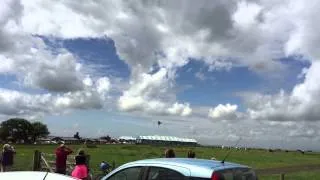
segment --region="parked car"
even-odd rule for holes
[[[3,180],[75,180],[75,178],[64,175],[53,173],[45,172],[27,171],[17,171],[15,172],[6,172],[0,173],[0,179]]]
[[[154,159],[142,160],[128,163],[121,166],[105,176],[102,180],[257,180],[254,170],[247,166],[242,165],[233,163],[225,162],[223,163],[219,161],[213,160],[198,159],[180,158],[162,158],[158,159]]]

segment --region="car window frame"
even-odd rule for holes
[[[103,178],[103,180],[108,180],[113,177],[119,173],[121,173],[121,172],[131,168],[141,168],[141,169],[138,179],[141,180],[145,180],[143,179],[145,172],[146,174],[146,167],[144,166],[129,166],[131,167],[127,167],[119,170],[115,172],[111,175],[107,177]]]

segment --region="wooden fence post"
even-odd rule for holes
[[[113,159],[112,166],[112,170],[116,169],[115,168],[115,161]]]
[[[285,178],[285,174],[281,173],[283,174],[280,174],[280,180],[284,180]]]
[[[41,152],[37,150],[34,151],[33,162],[33,166],[32,170],[35,171],[39,171],[41,168]]]

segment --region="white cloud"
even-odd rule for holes
[[[236,119],[238,115],[237,116],[237,112],[238,106],[237,105],[225,104],[227,105],[220,104],[213,108],[210,108],[209,110],[208,117],[213,118],[211,119],[216,119],[231,120]]]
[[[108,93],[110,90],[110,81],[108,77],[94,76],[96,75],[91,73],[92,77],[85,73],[86,65],[80,63],[76,57],[65,49],[61,48],[52,50],[52,48],[47,46],[42,38],[34,35],[34,32],[26,32],[22,27],[24,23],[23,18],[28,18],[31,14],[25,6],[21,5],[19,1],[13,1],[5,0],[0,8],[0,26],[1,24],[0,35],[1,39],[0,46],[0,75],[5,74],[14,75],[17,79],[23,89],[28,88],[33,92],[34,89],[39,90],[44,90],[48,93],[30,93],[2,88],[0,92],[0,100],[3,107],[0,114],[7,116],[15,116],[35,118],[48,114],[58,114],[66,112],[73,109],[81,109],[102,108],[106,102]],[[51,27],[39,26],[37,28],[49,28]]]
[[[257,4],[253,3],[249,3],[245,1],[241,1],[238,4],[238,6],[237,10],[233,15],[233,19],[237,25],[238,25],[242,28],[249,28],[249,27],[257,24],[257,17],[261,11],[262,9],[262,7]]]
[[[205,73],[203,73],[199,71],[199,73],[198,71],[195,75],[195,77],[202,81],[206,80],[206,78],[204,74]]]
[[[0,101],[1,107],[0,114],[5,115],[9,117],[20,116],[24,116],[28,117],[35,116],[43,116],[47,114],[59,114],[67,112],[74,109],[100,109],[105,105],[106,96],[109,90],[105,85],[101,85],[94,88],[86,88],[86,90],[63,93],[54,94],[50,93],[42,94],[31,94],[23,92],[7,89],[0,89]],[[108,84],[108,78],[97,79],[96,83],[97,82],[105,81],[104,83]]]
[[[275,4],[264,1],[258,3],[242,1],[241,2],[233,1],[228,2],[218,1],[209,3],[205,2],[191,2],[179,1],[163,3],[147,3],[140,1],[134,3],[122,1],[105,2],[101,1],[88,3],[84,1],[80,3],[71,1],[57,2],[46,2],[41,4],[37,1],[22,1],[26,12],[22,19],[23,28],[26,32],[44,35],[51,35],[65,38],[84,37],[94,37],[106,35],[114,40],[119,56],[132,67],[138,66],[146,73],[152,65],[156,63],[165,68],[174,68],[185,65],[189,61],[189,57],[201,59],[214,69],[234,65],[226,57],[237,57],[232,60],[258,70],[265,69],[270,70],[278,68],[277,63],[271,60],[284,54],[279,43],[285,43],[289,37],[282,34],[288,34],[285,25],[291,23],[291,19],[287,19],[290,12],[281,10],[285,9],[287,3],[279,3]],[[273,18],[281,15],[280,19]]]
[[[32,56],[35,59],[32,59],[33,62],[30,61],[29,67],[25,67],[25,77],[24,81],[28,86],[41,88],[46,89],[50,91],[61,92],[67,92],[72,91],[83,90],[84,84],[82,81],[82,73],[76,70],[77,63],[75,59],[72,54],[68,53],[62,53],[54,57],[47,56],[39,58],[44,58],[39,60],[36,54]],[[17,68],[22,65],[16,63],[15,66]]]
[[[124,91],[122,96],[119,98],[118,105],[119,109],[123,111],[140,111],[149,113],[153,114],[157,114],[168,115],[168,114],[175,115],[187,116],[191,114],[192,110],[189,104],[181,104],[177,102],[172,102],[172,98],[169,92],[170,88],[170,83],[171,81],[165,68],[162,68],[153,74],[143,73],[135,79],[130,82],[131,85],[129,89]],[[166,98],[169,101],[165,101]]]
[[[320,107],[320,83],[320,71],[319,73],[320,66],[320,62],[316,61],[312,63],[312,64],[305,74],[304,82],[296,85],[293,89],[291,93],[285,93],[282,89],[278,94],[272,95],[265,95],[257,93],[253,94],[245,95],[245,100],[247,104],[248,108],[248,113],[252,119],[259,119],[281,121],[299,120],[301,121],[306,120],[315,121],[320,120],[320,116],[318,110]]]
[[[258,138],[277,138],[285,127],[300,128],[290,121],[300,122],[306,120],[320,120],[317,111],[319,107],[320,80],[318,71],[319,67],[319,26],[315,21],[320,5],[318,0],[306,1],[302,0],[224,1],[205,2],[183,1],[169,1],[165,3],[158,3],[142,1],[74,1],[70,0],[60,1],[21,0],[22,4],[17,1],[4,0],[0,9],[0,74],[11,74],[17,77],[24,86],[45,90],[46,94],[35,94],[5,89],[0,90],[0,115],[34,117],[39,114],[61,113],[73,109],[100,108],[108,101],[109,92],[113,90],[115,80],[111,78],[96,76],[85,71],[86,65],[80,63],[76,57],[65,49],[60,49],[53,53],[39,37],[32,35],[50,36],[66,39],[70,38],[107,37],[113,39],[119,57],[129,65],[131,72],[130,84],[117,89],[124,92],[115,101],[121,111],[136,111],[140,114],[174,115],[172,118],[192,119],[195,127],[201,123],[194,124],[198,119],[197,115],[205,112],[205,116],[215,119],[238,119],[242,117],[237,105],[222,104],[210,109],[208,107],[196,109],[189,104],[177,101],[174,89],[177,69],[185,65],[191,60],[202,61],[213,71],[223,69],[229,70],[235,66],[244,66],[268,76],[279,70],[285,70],[284,65],[277,59],[288,56],[302,55],[301,60],[307,60],[312,63],[311,67],[300,75],[305,77],[303,83],[297,84],[291,92],[280,91],[280,93],[272,95],[257,93],[245,96],[247,107],[248,122],[231,124],[227,132],[222,124],[217,125],[220,129],[215,135],[222,138],[230,134],[230,138],[245,134],[249,126],[253,128],[252,135],[264,134]],[[290,136],[313,136],[319,135],[316,130],[311,130],[316,127],[304,127],[305,135],[300,132],[291,132]],[[212,131],[211,124],[205,124],[200,134],[206,136]],[[253,123],[253,119],[269,120],[270,124],[259,124],[260,121]],[[199,130],[194,127],[192,131]]]
[[[203,2],[197,3],[181,1],[170,2],[162,4],[152,3],[147,3],[140,1],[134,3],[122,1],[103,2],[99,1],[87,3],[86,1],[78,2],[71,1],[57,2],[46,2],[41,4],[37,1],[22,1],[24,8],[24,14],[21,19],[22,28],[24,32],[64,38],[87,37],[100,37],[105,35],[114,40],[118,55],[129,65],[132,71],[131,83],[129,89],[123,91],[123,95],[119,99],[119,108],[126,111],[139,110],[150,112],[163,113],[175,103],[175,96],[170,93],[171,101],[164,92],[169,92],[172,87],[164,87],[174,85],[175,71],[178,67],[184,66],[191,58],[203,61],[208,65],[210,70],[229,69],[234,65],[247,66],[251,69],[261,72],[283,70],[283,66],[275,59],[298,52],[291,48],[290,52],[286,49],[289,45],[295,31],[301,27],[292,20],[298,19],[296,5],[303,2],[287,1],[294,9],[288,9],[287,3],[263,1],[255,2],[250,1],[232,2],[217,1],[209,3]],[[150,69],[155,63],[162,69],[151,78]],[[81,86],[72,86],[66,90],[81,90]],[[165,71],[166,77],[160,75]],[[160,82],[164,85],[156,84]],[[79,77],[75,75],[70,77]]]
[[[183,104],[175,103],[171,106],[173,107],[168,108],[168,112],[171,114],[175,115],[178,114],[182,116],[188,116],[192,113],[192,109],[191,109],[189,104]]]

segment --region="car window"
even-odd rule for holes
[[[239,169],[235,169],[234,172],[235,180],[255,180],[257,179],[255,174],[253,170],[245,168],[237,168]]]
[[[133,168],[128,168],[120,171],[116,173],[109,178],[107,179],[110,180],[138,180],[142,179],[139,177],[141,177],[142,167],[131,167]]]
[[[219,178],[220,176],[219,180],[234,180],[233,170],[229,169],[231,170],[226,170],[220,171],[220,175]]]
[[[255,174],[253,170],[246,168],[234,168],[236,169],[231,169],[214,172],[218,175],[219,178],[217,179],[222,180],[255,180],[257,179]]]
[[[184,176],[178,172],[175,171],[170,169],[157,167],[150,167],[148,174],[148,180],[184,180],[185,178],[185,176]]]

